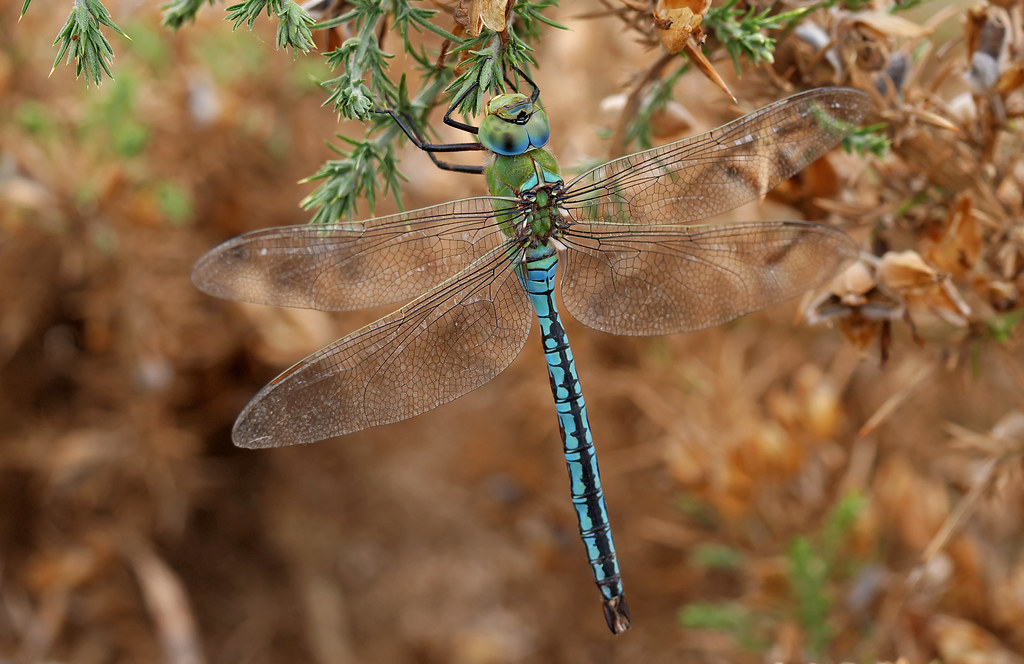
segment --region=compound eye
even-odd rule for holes
[[[533,114],[527,122],[525,126],[529,136],[529,142],[532,147],[537,148],[543,147],[548,141],[550,136],[550,126],[545,112],[536,106]]]
[[[493,115],[489,115],[482,120],[478,135],[481,143],[489,150],[497,154],[505,156],[512,156],[522,154],[529,150],[531,146],[531,141],[528,129],[529,123],[525,125],[518,125],[504,120]]]

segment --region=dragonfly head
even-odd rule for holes
[[[510,93],[496,96],[490,100],[487,106],[487,113],[480,125],[478,135],[481,143],[489,150],[499,155],[510,156],[523,154],[532,149],[543,147],[549,139],[550,129],[546,113],[527,96],[517,93]]]

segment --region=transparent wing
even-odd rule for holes
[[[664,334],[709,327],[786,299],[820,284],[857,254],[857,246],[841,232],[803,222],[780,222],[685,226],[687,222],[708,218],[758,198],[825,153],[854,128],[871,107],[869,96],[849,88],[822,88],[786,98],[703,135],[616,160],[592,170],[568,184],[562,200],[573,221],[564,232],[563,242],[571,247],[563,264],[562,295],[568,310],[585,324],[609,332],[628,335]]]
[[[471,266],[399,310],[335,342],[286,370],[258,393],[239,416],[233,431],[234,442],[241,447],[262,448],[308,443],[410,418],[453,400],[491,380],[517,357],[530,331],[532,315],[528,299],[512,268],[517,249],[509,242],[478,258]]]
[[[561,240],[572,249],[565,254],[561,294],[566,307],[578,320],[596,329],[622,335],[661,335],[710,327],[782,301],[817,286],[857,256],[858,246],[847,235],[831,228],[807,222],[758,222],[723,225],[634,227],[629,225],[602,225],[599,231],[578,232],[572,226]]]
[[[221,298],[267,305],[299,307],[330,311],[361,309],[410,299],[445,281],[504,242],[505,237],[494,221],[493,198],[482,197],[461,200],[418,210],[356,222],[326,226],[293,226],[254,231],[229,240],[204,255],[193,268],[192,281],[204,292]]]
[[[831,87],[813,90],[781,100],[707,133],[612,161],[579,176],[567,185],[562,201],[576,222],[644,225],[659,224],[681,224],[714,216],[760,197],[825,153],[855,127],[871,108],[870,98],[863,92],[848,88]]]

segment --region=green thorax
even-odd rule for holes
[[[499,226],[508,235],[516,234],[511,221],[516,218],[514,211],[521,208],[525,194],[533,193],[537,198],[530,204],[529,221],[534,235],[546,239],[554,225],[556,212],[553,200],[549,192],[550,187],[562,183],[557,163],[552,155],[542,148],[536,148],[525,153],[511,156],[497,155],[485,172],[490,193],[494,196],[516,199],[516,201],[495,201],[494,206]]]
[[[553,156],[545,150],[538,148],[519,155],[510,156],[496,155],[494,161],[487,167],[486,176],[489,192],[495,196],[521,198],[524,193],[532,190],[541,185],[548,185],[561,182],[557,163]]]

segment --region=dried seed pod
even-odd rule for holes
[[[903,302],[883,288],[878,282],[876,272],[878,259],[865,253],[859,261],[851,265],[833,279],[826,292],[811,302],[804,314],[811,324],[827,323],[836,325],[845,338],[859,350],[864,351],[878,338],[880,346],[880,354],[883,361],[887,358],[889,341],[892,321],[904,317],[906,309]]]

